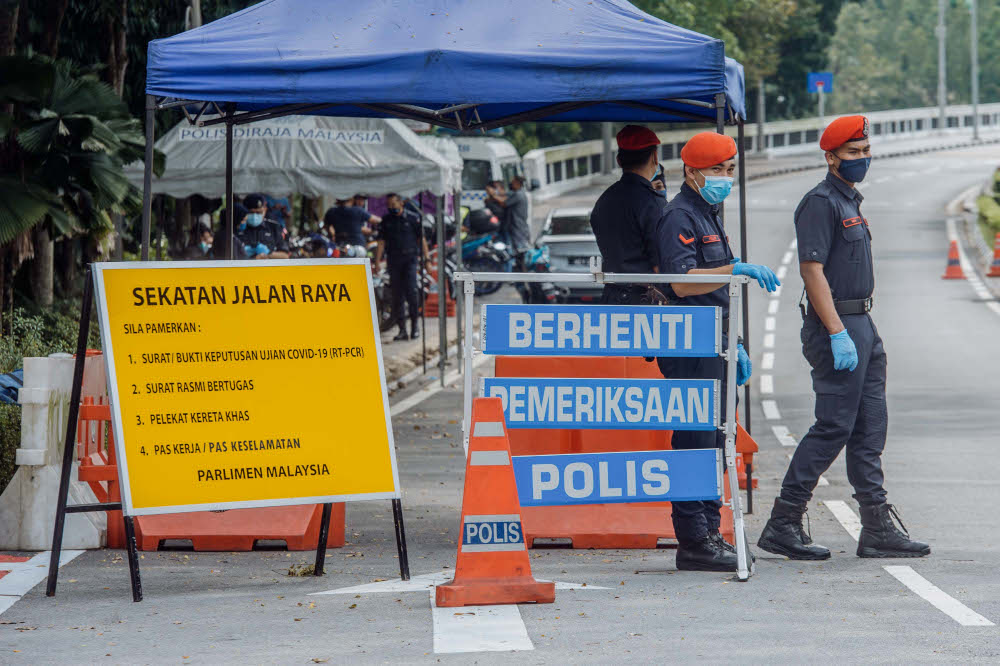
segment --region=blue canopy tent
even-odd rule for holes
[[[459,131],[484,131],[520,121],[706,122],[723,131],[726,124],[738,125],[740,157],[740,188],[745,192],[743,122],[746,116],[742,65],[726,57],[723,41],[666,23],[621,0],[340,0],[265,0],[259,4],[196,29],[149,43],[147,71],[147,135],[143,227],[143,259],[148,257],[153,126],[152,115],[156,109],[180,107],[193,125],[227,125],[227,154],[232,155],[232,126],[290,114],[322,114],[336,116],[393,117],[416,120]],[[742,256],[746,258],[745,196],[741,197]],[[227,201],[232,201],[231,159],[227,159]],[[232,238],[232,220],[228,219],[227,242]]]

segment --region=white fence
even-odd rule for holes
[[[589,185],[602,173],[602,140],[593,140],[529,151],[523,158],[526,175],[539,181],[541,187],[534,195],[541,199]],[[946,107],[946,123],[943,129],[939,128],[939,106],[866,113],[870,120],[872,135],[880,141],[911,139],[940,134],[968,135],[974,123],[971,104]],[[777,156],[816,151],[820,133],[824,126],[818,117],[796,120],[765,123],[763,152],[769,156]],[[666,168],[680,167],[679,152],[693,134],[706,130],[707,125],[693,125],[687,129],[657,133],[661,141],[660,159]],[[1000,129],[1000,103],[979,105],[980,127],[988,132]],[[757,124],[746,124],[745,129],[745,147],[748,155],[757,151]],[[736,127],[727,127],[727,133],[736,137]],[[827,122],[836,116],[827,116]]]

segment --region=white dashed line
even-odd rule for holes
[[[797,249],[797,238],[796,238],[791,241],[789,248],[793,250]]]
[[[765,394],[774,394],[774,389],[773,376],[769,374],[761,375],[759,387],[760,393]]]
[[[775,400],[761,400],[761,407],[766,420],[777,420],[781,418],[777,405]]]
[[[904,585],[916,594],[963,626],[994,626],[993,622],[972,610],[931,583],[908,566],[896,565],[890,565],[882,567]]]
[[[785,447],[796,447],[798,443],[791,435],[788,428],[783,425],[772,425],[772,430],[776,438],[781,445]]]
[[[767,317],[765,320],[765,331],[776,331],[776,317]]]
[[[774,292],[772,292],[772,298],[776,299],[781,297],[780,296],[783,288],[784,287],[780,285],[776,287]]]
[[[773,315],[777,314],[780,306],[780,301],[776,299],[770,299],[768,305],[768,314]]]
[[[775,356],[773,352],[766,352],[762,355],[761,364],[761,368],[765,370],[769,370],[773,369],[774,365],[774,360]]]
[[[787,275],[788,269],[787,265],[780,265],[776,272],[776,276],[779,281],[784,280]]]
[[[764,348],[774,348],[775,344],[775,335],[772,333],[766,333],[763,339],[763,344]]]
[[[784,254],[781,263],[783,265],[789,265],[794,257],[794,253],[790,250]]]
[[[848,533],[856,542],[859,538],[861,527],[860,520],[858,516],[844,501],[838,500],[830,500],[823,502]]]

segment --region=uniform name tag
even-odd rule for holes
[[[848,228],[859,225],[867,222],[861,217],[856,217],[843,220],[843,224],[845,228]]]
[[[714,243],[721,242],[721,239],[719,235],[708,235],[703,236],[702,243]]]

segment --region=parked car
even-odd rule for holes
[[[558,208],[550,211],[544,223],[536,245],[548,247],[550,270],[554,273],[577,272],[587,273],[590,269],[590,257],[600,257],[600,251],[590,225],[591,207],[575,207],[571,208]],[[602,287],[577,283],[556,283],[568,290],[567,299],[571,301],[594,301],[600,298]]]

